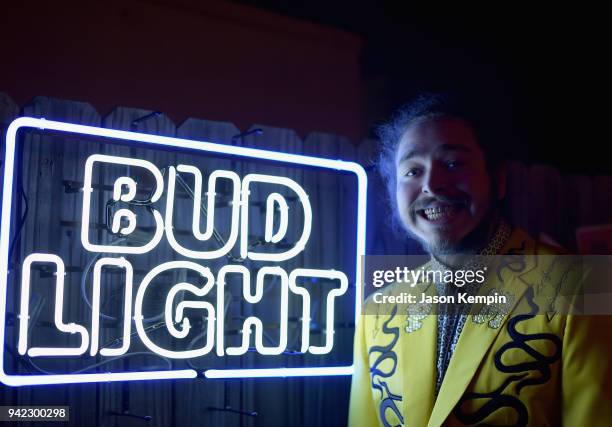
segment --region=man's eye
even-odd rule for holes
[[[461,166],[464,163],[457,161],[450,161],[446,162],[447,169],[455,169]]]
[[[417,168],[411,168],[407,170],[407,172],[403,175],[407,177],[411,177],[418,176],[420,172],[421,171]]]

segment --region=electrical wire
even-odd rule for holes
[[[137,356],[151,356],[162,359],[165,361],[168,367],[168,370],[172,370],[172,361],[167,358],[155,353],[151,352],[134,352],[132,353],[128,353],[108,359],[104,361],[95,364],[89,365],[81,369],[67,373],[71,375],[76,374],[83,373],[93,368],[99,367],[117,360],[123,359],[128,357]],[[63,373],[52,372],[42,368],[33,362],[32,358],[28,357],[26,359],[29,364],[36,370],[43,374],[50,375],[67,374]]]
[[[87,295],[86,288],[87,281],[87,277],[91,268],[96,261],[103,253],[97,253],[92,257],[90,258],[83,270],[81,277],[80,284],[81,296],[84,301],[89,308],[92,309],[91,303]],[[119,319],[100,312],[100,316],[102,319],[115,321]],[[126,238],[120,238],[108,244],[110,246],[114,246],[119,244],[126,240]]]
[[[18,225],[16,233],[13,238],[10,244],[8,254],[8,258],[10,261],[13,251],[14,247],[20,235],[26,220],[29,210],[29,206],[28,199],[24,190],[21,186],[21,194],[24,201],[25,209]]]
[[[223,313],[224,319],[227,315],[228,309],[231,303],[232,295],[228,290],[224,294],[224,311]],[[207,331],[205,328],[204,331],[193,338],[188,345],[186,349],[190,350],[194,348],[196,343],[207,335]],[[189,367],[195,370],[201,370],[206,368],[200,367],[196,367],[190,359],[185,359]]]

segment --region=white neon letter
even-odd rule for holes
[[[178,165],[176,170],[173,166],[169,168],[165,226],[166,236],[170,245],[175,251],[188,258],[201,259],[215,259],[223,256],[229,252],[236,243],[239,229],[240,199],[240,179],[235,172],[223,170],[216,170],[209,175],[207,197],[207,213],[206,230],[203,234],[200,230],[200,211],[202,196],[202,177],[199,169],[189,165]],[[178,243],[174,235],[173,224],[174,195],[176,180],[176,171],[194,174],[194,189],[193,212],[192,231],[195,238],[201,241],[208,240],[213,235],[215,210],[216,182],[219,177],[229,179],[233,182],[232,211],[230,234],[224,246],[218,249],[210,251],[197,251],[185,248]]]
[[[182,322],[182,330],[175,329],[174,320],[171,314],[172,302],[179,291],[188,291],[199,297],[207,295],[214,285],[214,277],[208,268],[189,261],[171,261],[157,266],[150,271],[143,279],[138,289],[135,302],[134,318],[138,334],[145,346],[155,353],[170,358],[185,359],[199,357],[209,353],[214,344],[214,332],[215,310],[213,305],[204,301],[196,301],[184,302],[177,307],[176,322]],[[145,293],[152,280],[158,275],[168,270],[181,268],[196,271],[205,280],[205,284],[200,287],[187,283],[180,283],[173,286],[168,293],[165,306],[165,317],[168,330],[175,338],[182,338],[188,335],[190,325],[188,319],[182,318],[184,308],[200,308],[207,311],[207,337],[205,346],[199,349],[180,351],[169,350],[158,346],[150,340],[146,333],[143,322],[142,307]]]
[[[305,249],[308,240],[311,232],[312,220],[312,211],[310,202],[308,196],[302,187],[294,181],[288,178],[269,175],[254,174],[250,174],[243,178],[241,194],[242,192],[241,206],[242,210],[241,219],[241,257],[259,261],[271,261],[278,262],[287,260],[292,258]],[[259,182],[283,185],[290,188],[297,194],[302,206],[304,214],[304,222],[302,235],[295,244],[294,247],[284,252],[276,253],[261,253],[248,251],[248,219],[249,197],[250,193],[249,186],[251,182]]]
[[[250,272],[244,265],[231,264],[223,266],[219,271],[217,277],[217,319],[216,352],[219,357],[224,356],[225,352],[224,341],[225,310],[222,309],[225,307],[225,294],[226,274],[241,274],[243,279],[243,293],[247,292],[246,290],[250,288]]]
[[[287,345],[288,319],[288,277],[286,272],[280,267],[274,267],[266,266],[261,268],[258,272],[256,280],[256,287],[254,295],[250,290],[250,282],[248,287],[245,287],[243,281],[243,295],[246,301],[252,304],[260,302],[263,295],[263,284],[265,275],[275,275],[280,276],[281,282],[281,297],[279,337],[279,345],[275,347],[266,347],[263,343],[263,324],[261,320],[253,315],[245,319],[242,330],[242,343],[240,347],[228,347],[225,352],[229,355],[242,355],[248,351],[252,325],[255,329],[255,346],[258,353],[265,355],[277,355],[285,351]]]
[[[65,324],[62,319],[63,315],[64,282],[65,270],[63,260],[56,255],[40,253],[33,253],[26,257],[23,264],[22,272],[19,333],[18,350],[21,355],[26,355],[26,350],[30,357],[49,356],[78,356],[84,354],[89,343],[89,334],[85,327],[73,323]],[[73,334],[77,333],[81,335],[81,345],[77,348],[55,347],[32,347],[27,351],[28,344],[29,302],[31,271],[31,264],[36,262],[45,263],[53,263],[56,267],[56,284],[54,316],[54,322],[57,329],[62,332]]]
[[[122,346],[118,348],[104,348],[100,350],[100,354],[104,356],[118,356],[126,353],[129,348],[130,344],[131,314],[132,299],[133,279],[133,269],[131,264],[124,257],[119,258],[102,258],[95,263],[93,274],[92,307],[92,317],[91,344],[90,353],[92,357],[98,352],[99,334],[100,300],[101,284],[101,271],[104,266],[113,266],[125,269],[125,290]]]
[[[288,226],[288,213],[289,207],[284,197],[278,193],[272,193],[267,197],[266,208],[265,237],[266,242],[276,243],[282,240],[286,234]],[[275,205],[278,205],[278,209],[280,216],[280,223],[279,228],[276,233],[273,234],[273,222],[275,210]]]
[[[333,349],[334,324],[334,298],[341,296],[348,290],[348,279],[346,275],[339,271],[331,270],[301,269],[297,268],[291,272],[289,278],[289,287],[293,293],[301,295],[303,299],[302,334],[301,352],[305,353],[307,351],[313,354],[327,354]],[[340,281],[340,287],[332,290],[327,294],[326,309],[325,346],[313,346],[309,344],[310,340],[310,294],[306,289],[297,286],[297,277],[313,277]]]
[[[88,157],[85,167],[83,194],[83,202],[81,232],[81,241],[84,248],[91,252],[140,254],[147,253],[156,247],[163,235],[163,219],[159,211],[152,209],[156,225],[156,229],[153,239],[143,246],[120,246],[92,244],[89,240],[90,210],[91,202],[93,166],[96,162],[126,166],[140,167],[146,169],[154,176],[156,183],[155,191],[151,198],[152,204],[161,198],[163,191],[163,178],[159,169],[150,162],[143,160],[97,154]],[[116,180],[113,187],[113,199],[127,202],[133,200],[136,194],[136,184],[133,179],[123,176]],[[132,233],[136,227],[136,214],[125,209],[120,209],[113,218],[112,229],[115,233],[119,231],[121,217],[127,217],[129,224],[120,232],[125,235]],[[123,184],[128,186],[128,194],[121,194]]]

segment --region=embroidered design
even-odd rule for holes
[[[517,323],[534,318],[540,308],[534,303],[534,293],[531,287],[526,292],[526,297],[531,309],[531,313],[516,316],[509,320],[507,329],[512,341],[502,346],[495,355],[495,364],[497,369],[503,372],[510,373],[523,372],[533,370],[540,372],[540,377],[521,381],[517,386],[518,394],[524,386],[544,384],[551,378],[551,373],[550,366],[556,362],[561,358],[562,346],[562,342],[560,338],[554,334],[548,333],[525,334],[520,332],[516,329]],[[505,365],[502,361],[503,353],[513,349],[521,349],[535,360],[514,365]],[[537,351],[527,343],[536,340],[543,340],[550,341],[554,348],[554,352],[551,356],[547,356]]]
[[[398,362],[396,353],[393,350],[399,338],[400,333],[398,327],[389,327],[397,312],[397,306],[394,306],[389,318],[383,324],[382,330],[385,335],[392,335],[392,340],[388,345],[382,346],[373,346],[369,349],[368,354],[371,358],[373,353],[380,353],[370,368],[372,382],[371,380],[372,388],[379,391],[381,395],[381,400],[379,410],[379,416],[385,427],[392,427],[387,418],[387,410],[390,409],[400,421],[402,425],[404,421],[401,412],[396,403],[402,401],[402,397],[391,392],[385,379],[393,376],[396,371]],[[385,371],[381,367],[382,363],[387,360],[390,360],[392,364],[391,368]]]
[[[491,240],[485,248],[481,251],[480,255],[485,256],[494,256],[498,254],[501,250],[509,238],[511,234],[511,228],[508,223],[502,220],[496,232]]]
[[[520,248],[510,248],[506,254],[500,258],[500,262],[498,266],[497,271],[498,280],[503,283],[502,272],[506,267],[514,273],[518,273],[522,271],[526,268],[526,263],[524,251],[525,251],[526,242],[522,240]]]
[[[570,295],[578,293],[576,289],[568,289],[572,280],[569,278],[576,279],[576,275],[581,276],[581,263],[580,259],[572,259],[572,262],[566,265],[562,263],[562,257],[556,256],[548,268],[543,273],[539,284],[535,286],[537,298],[545,302],[547,318],[550,322],[557,312],[570,309],[570,307],[562,307],[558,298],[562,294]],[[553,270],[557,270],[561,273],[559,279],[555,283],[554,279],[560,275],[553,275]]]
[[[380,330],[379,322],[380,318],[380,307],[377,306],[376,311],[374,326],[372,330],[372,339],[375,339],[378,334]]]
[[[525,294],[528,303],[531,309],[529,313],[515,316],[508,321],[507,328],[511,341],[503,345],[494,355],[495,366],[500,372],[512,374],[499,388],[489,393],[465,393],[453,412],[460,422],[467,424],[475,424],[481,422],[498,409],[507,407],[515,410],[518,418],[515,426],[526,426],[529,422],[527,407],[516,397],[502,392],[512,383],[517,382],[516,390],[519,395],[524,387],[544,384],[551,379],[551,370],[550,366],[560,360],[562,352],[562,341],[558,336],[548,333],[523,334],[517,330],[518,323],[534,318],[540,307],[534,303],[534,290],[530,287]],[[524,351],[529,357],[527,361],[513,365],[507,365],[502,361],[504,353],[516,349]],[[550,356],[544,355],[532,347],[527,342],[536,340],[545,340],[552,343],[555,352]],[[474,413],[469,414],[463,411],[462,406],[465,402],[477,399],[490,399]],[[529,371],[538,371],[539,377],[529,378]]]
[[[502,221],[488,245],[483,249],[479,255],[471,258],[462,268],[466,270],[486,270],[488,261],[485,257],[494,255],[498,253],[506,242],[511,234],[511,227],[504,221]],[[424,319],[431,313],[432,307],[432,303],[426,303],[422,304],[411,304],[406,308],[407,314],[405,332],[410,333],[418,330],[422,327]],[[447,267],[432,256],[430,270],[439,271],[448,271]],[[454,343],[451,344],[453,351],[458,339],[460,331],[465,321],[465,315],[460,322],[460,327],[455,337],[453,337]],[[476,293],[478,288],[472,285],[471,292]],[[438,333],[439,339],[444,334]],[[438,289],[439,294],[445,293]],[[445,326],[439,325],[439,329]],[[441,343],[438,343],[439,348]]]
[[[422,326],[424,321],[431,312],[432,308],[432,303],[420,303],[418,304],[409,304],[406,309],[407,313],[405,331],[409,333],[419,330]]]
[[[472,316],[473,322],[479,324],[487,323],[488,327],[494,329],[498,329],[503,324],[503,320],[510,310],[514,302],[514,295],[502,293],[500,294],[506,296],[506,303],[496,303],[483,306],[480,311]],[[487,294],[492,296],[498,293],[494,288]]]
[[[497,410],[503,408],[511,408],[516,412],[517,418],[516,423],[512,426],[519,427],[523,427],[527,426],[529,417],[527,409],[523,403],[516,397],[511,395],[503,394],[508,385],[525,375],[509,377],[501,386],[491,393],[470,393],[465,395],[460,401],[454,411],[454,414],[461,423],[468,425],[472,425],[476,424],[484,426],[489,424],[480,423]],[[489,399],[485,404],[473,413],[467,413],[462,411],[462,405],[467,401],[476,399]]]
[[[458,343],[460,334],[466,322],[467,314],[463,311],[467,310],[467,307],[455,307],[455,310],[446,310],[445,314],[438,315],[437,359],[436,366],[436,383],[435,394],[438,395],[451,358],[455,350]]]

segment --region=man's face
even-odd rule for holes
[[[492,196],[491,179],[486,167],[486,162],[483,152],[477,143],[472,129],[462,120],[450,117],[437,117],[414,123],[407,130],[401,138],[396,154],[397,190],[397,200],[399,216],[407,230],[422,242],[431,253],[455,252],[467,249],[482,242],[474,241],[476,235],[481,236],[483,227],[491,215]]]

